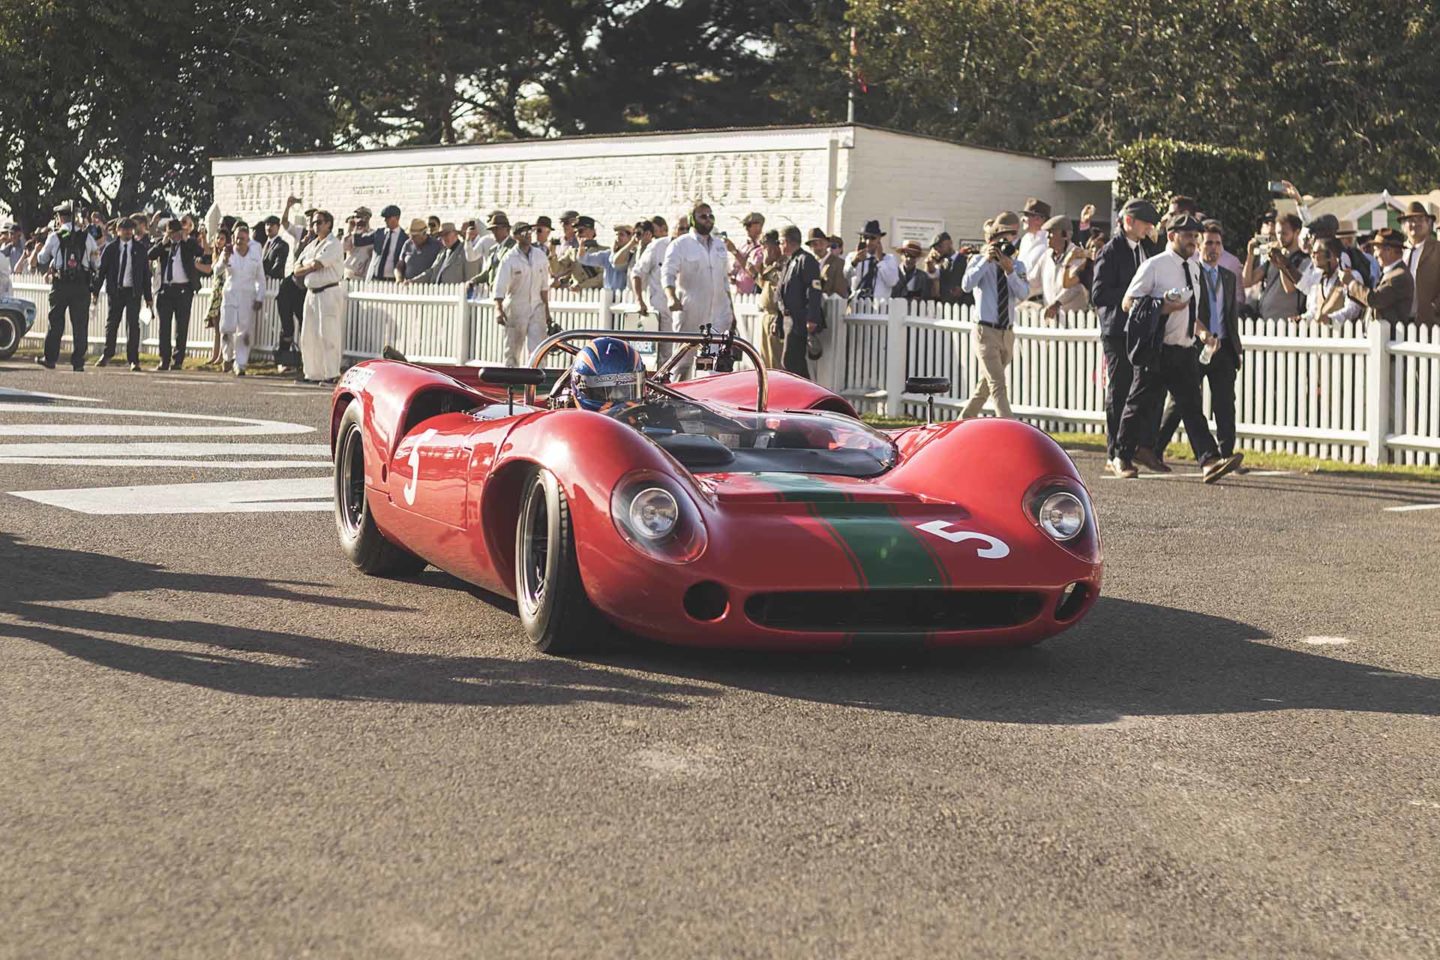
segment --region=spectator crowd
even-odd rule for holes
[[[1002,417],[1013,416],[1005,383],[1017,323],[1054,324],[1066,313],[1095,310],[1105,355],[1108,471],[1131,478],[1142,468],[1165,473],[1164,450],[1181,422],[1208,481],[1237,468],[1233,387],[1244,358],[1238,323],[1243,317],[1345,323],[1366,318],[1434,325],[1440,305],[1440,254],[1433,239],[1434,217],[1422,203],[1411,203],[1401,218],[1403,230],[1381,229],[1361,235],[1353,223],[1311,214],[1293,184],[1282,183],[1298,211],[1267,214],[1255,229],[1238,233],[1203,212],[1203,198],[1172,196],[1164,213],[1142,198],[1123,204],[1112,234],[1087,205],[1073,221],[1038,197],[983,222],[978,242],[958,242],[948,233],[891,247],[878,220],[867,221],[853,247],[824,229],[768,228],[763,212],[748,213],[736,241],[715,230],[713,210],[702,202],[676,216],[610,224],[603,243],[595,219],[573,210],[514,221],[503,209],[458,224],[433,216],[404,219],[400,207],[356,208],[337,230],[333,215],[290,197],[283,210],[252,226],[233,217],[156,214],[107,219],[102,211],[56,207],[54,223],[28,237],[13,223],[0,234],[0,295],[8,295],[12,275],[43,274],[52,284],[49,334],[40,364],[55,367],[69,314],[74,369],[85,366],[90,304],[108,294],[100,367],[113,361],[121,322],[126,324],[127,363],[139,371],[141,304],[157,320],[161,371],[184,368],[194,293],[207,275],[219,286],[203,325],[214,333],[209,363],[244,376],[267,281],[278,281],[279,365],[318,383],[339,378],[344,337],[344,281],[467,285],[473,298],[493,298],[510,365],[521,364],[555,326],[549,313],[551,291],[603,288],[633,301],[640,320],[668,330],[725,332],[734,322],[733,294],[755,294],[764,314],[757,345],[766,363],[806,377],[822,351],[823,298],[928,300],[970,306],[980,373],[962,417],[978,416],[987,403]],[[1202,384],[1209,384],[1216,427],[1212,435],[1201,407]]]

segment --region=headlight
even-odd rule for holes
[[[635,533],[649,540],[659,540],[671,535],[679,519],[679,507],[673,495],[661,487],[648,487],[637,493],[631,501],[628,512],[631,526]]]
[[[657,560],[669,563],[688,563],[699,557],[707,547],[708,537],[699,507],[686,485],[658,471],[642,469],[628,474],[617,483],[611,494],[611,517],[618,532],[634,549]]]
[[[1043,530],[1053,538],[1059,541],[1068,541],[1078,535],[1085,525],[1086,513],[1084,506],[1078,498],[1071,493],[1062,491],[1051,494],[1042,503],[1038,512],[1038,521]]]

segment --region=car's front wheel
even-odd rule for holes
[[[336,525],[342,550],[355,566],[366,574],[381,576],[404,576],[418,573],[426,567],[426,561],[385,538],[376,525],[370,512],[365,481],[365,459],[363,439],[363,409],[360,400],[353,400],[343,415],[335,446],[334,472]]]
[[[575,655],[604,649],[612,628],[591,604],[580,577],[568,500],[552,473],[537,468],[522,487],[521,506],[516,533],[516,595],[522,627],[541,652],[558,655]]]
[[[0,312],[0,360],[8,359],[15,353],[21,341],[22,335],[21,319],[11,312]]]

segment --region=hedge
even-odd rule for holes
[[[1195,197],[1205,215],[1221,221],[1225,228],[1225,246],[1233,252],[1240,253],[1257,228],[1260,217],[1271,208],[1272,196],[1268,188],[1269,172],[1263,155],[1253,151],[1155,138],[1135,142],[1117,150],[1118,172],[1116,187],[1120,203],[1135,196],[1150,199],[1163,214],[1167,208],[1169,197],[1177,194]]]

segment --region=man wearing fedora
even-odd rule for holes
[[[443,248],[429,268],[404,282],[413,283],[457,284],[465,282],[466,265],[465,250],[455,223],[442,221],[438,236]]]
[[[1414,303],[1414,284],[1404,260],[1406,249],[1404,239],[1398,231],[1382,227],[1368,242],[1379,265],[1380,276],[1372,290],[1357,281],[1352,281],[1348,289],[1349,295],[1367,308],[1367,319],[1386,321],[1393,324],[1406,322]]]
[[[891,293],[891,297],[912,300],[930,299],[931,287],[931,278],[922,261],[925,251],[918,240],[909,239],[896,251],[901,259],[899,279]]]
[[[845,264],[842,254],[843,242],[840,238],[827,235],[825,231],[817,227],[809,231],[806,245],[818,263],[820,274],[822,295],[828,296],[833,295],[848,299],[849,285],[845,275]]]
[[[1041,293],[1041,285],[1039,266],[1048,245],[1048,234],[1044,224],[1051,219],[1052,209],[1049,204],[1036,198],[1032,197],[1027,199],[1021,212],[1024,219],[1024,227],[1018,243],[1018,257],[1025,265],[1027,277],[1030,283],[1032,296]]]
[[[778,299],[781,312],[783,341],[782,364],[785,370],[806,378],[810,378],[809,359],[810,338],[825,329],[823,298],[819,262],[802,247],[800,229],[792,224],[782,232],[782,254],[784,258],[778,292]]]
[[[851,300],[871,300],[888,298],[899,280],[900,265],[895,255],[885,253],[883,242],[886,233],[880,229],[879,220],[868,220],[861,231],[859,244],[848,260],[845,276],[851,287]]]
[[[1107,469],[1112,472],[1119,457],[1118,439],[1121,416],[1134,379],[1134,370],[1128,355],[1125,331],[1127,312],[1122,305],[1126,291],[1140,265],[1159,250],[1147,239],[1151,229],[1161,220],[1158,211],[1149,201],[1137,198],[1127,202],[1121,210],[1120,229],[1102,248],[1096,259],[1090,298],[1098,313],[1106,368],[1105,400],[1107,432]]]
[[[1437,324],[1437,312],[1440,308],[1440,253],[1434,235],[1434,217],[1425,204],[1419,201],[1411,201],[1400,219],[1409,241],[1405,254],[1405,263],[1414,283],[1414,298],[1411,317],[1416,324],[1428,326]]]
[[[396,269],[396,279],[414,278],[428,269],[440,252],[441,246],[439,240],[429,234],[427,221],[420,218],[413,218],[409,225],[409,237],[402,246]]]
[[[1006,211],[984,225],[986,244],[981,253],[969,261],[961,287],[976,298],[974,317],[976,321],[973,340],[981,371],[960,418],[969,419],[979,416],[987,399],[992,398],[997,417],[1013,418],[1006,385],[1006,370],[1013,357],[1016,305],[1028,297],[1029,285],[1023,262],[1017,259],[1014,241],[1020,227],[1016,214]]]

